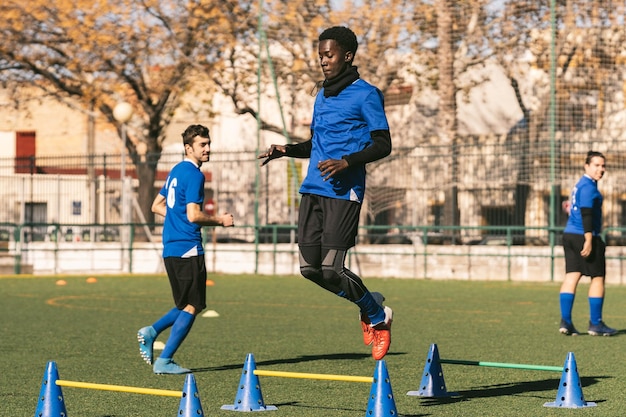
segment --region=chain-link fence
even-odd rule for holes
[[[567,200],[571,188],[582,174],[586,152],[591,149],[603,151],[607,157],[607,172],[599,187],[604,196],[604,228],[616,228],[625,224],[626,204],[626,140],[605,137],[601,140],[590,134],[579,133],[561,137],[554,143],[547,141],[524,142],[524,135],[478,136],[460,138],[451,146],[423,145],[408,149],[397,146],[391,156],[368,166],[368,188],[362,211],[362,226],[375,226],[376,233],[393,233],[395,229],[408,226],[429,227],[438,240],[454,244],[466,244],[490,238],[509,227],[524,228],[561,227],[567,219],[561,205]],[[0,194],[7,208],[0,213],[0,222],[20,224],[60,224],[63,230],[70,228],[74,237],[81,236],[80,225],[105,225],[122,223],[121,210],[123,195],[119,156],[32,158],[28,164],[0,161]],[[217,212],[233,212],[239,224],[258,226],[282,224],[293,225],[297,222],[298,186],[309,160],[280,159],[260,168],[254,152],[215,152],[202,169],[210,174],[206,183],[206,199]],[[143,223],[132,162],[127,161],[130,189],[126,197],[133,213],[131,223]],[[157,177],[152,195],[157,193],[169,168],[181,159],[181,155],[164,155],[157,169],[162,172]],[[548,244],[548,235],[529,231],[520,235],[520,244]],[[47,231],[40,227],[26,240],[45,240]],[[448,233],[438,230],[450,226],[461,227],[460,232]],[[385,240],[377,236],[369,236],[362,241],[373,243]],[[613,243],[619,242],[622,236],[611,231],[609,235]],[[95,233],[96,238],[110,239],[107,233]],[[557,200],[552,214],[550,200],[552,194]],[[555,158],[551,158],[551,146],[556,147]],[[551,225],[551,215],[556,221]]]

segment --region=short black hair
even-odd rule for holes
[[[355,55],[358,47],[358,43],[357,38],[355,34],[352,30],[347,27],[341,26],[337,26],[326,29],[319,36],[318,41],[329,40],[334,40],[347,52],[351,52]]]
[[[587,165],[590,164],[592,159],[595,157],[600,157],[606,161],[606,159],[604,155],[600,152],[591,150],[589,151],[588,152],[585,160],[585,164]]]
[[[194,137],[199,136],[205,138],[210,138],[209,133],[209,129],[203,125],[195,124],[187,127],[185,131],[182,133],[183,143],[185,145],[193,145]]]

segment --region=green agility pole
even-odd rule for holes
[[[460,365],[505,368],[521,369],[530,370],[562,372],[564,367],[538,365],[526,364],[504,363],[494,362],[476,361],[460,360],[444,359],[440,359],[440,363]]]

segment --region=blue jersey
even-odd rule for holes
[[[312,146],[309,165],[307,174],[301,185],[300,192],[353,201],[362,202],[365,191],[365,166],[351,167],[324,182],[317,164],[328,159],[340,159],[344,156],[358,152],[372,144],[370,132],[378,130],[389,130],[389,126],[385,115],[382,92],[365,81],[359,79],[344,89],[336,96],[324,97],[323,89],[318,93],[314,106],[312,125]]]
[[[582,219],[581,208],[590,208],[594,211],[592,213],[593,219],[593,235],[597,236],[601,233],[602,223],[602,210],[603,198],[597,187],[597,182],[585,174],[578,182],[571,192],[570,201],[570,213],[567,224],[564,230],[565,233],[584,234],[583,222]]]
[[[201,231],[201,226],[188,221],[186,207],[188,203],[196,203],[202,207],[204,196],[204,187],[205,177],[196,164],[187,159],[175,165],[169,174],[160,194],[166,198],[166,213],[163,232],[163,257],[179,257],[184,258],[203,254]]]

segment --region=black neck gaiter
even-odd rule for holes
[[[349,66],[340,74],[336,77],[332,79],[328,80],[324,80],[322,85],[324,89],[324,96],[326,97],[337,96],[342,90],[355,81],[361,77],[358,72],[356,66]]]

